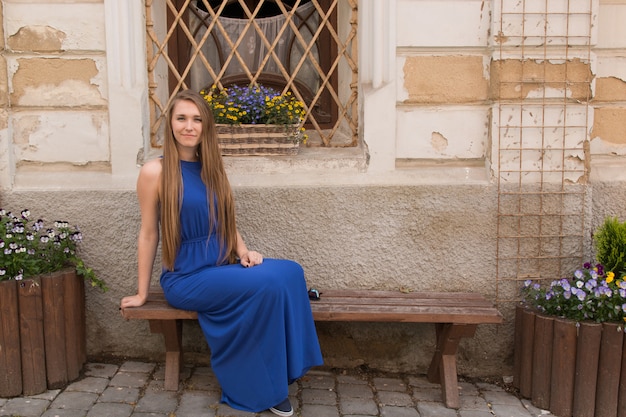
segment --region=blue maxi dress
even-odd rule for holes
[[[288,396],[288,385],[305,374],[311,367],[322,365],[322,357],[312,316],[303,269],[298,263],[289,260],[265,259],[261,265],[246,268],[239,264],[217,265],[219,254],[219,244],[214,233],[208,234],[209,229],[206,189],[200,177],[201,163],[181,161],[184,188],[181,212],[181,243],[173,271],[164,270],[160,280],[167,301],[176,308],[197,311],[200,325],[211,351],[211,365],[222,389],[222,401],[233,408],[253,412],[260,412],[278,404]]]

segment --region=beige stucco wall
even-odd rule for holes
[[[295,158],[228,159],[227,163],[237,197],[240,228],[249,246],[271,256],[295,259],[304,266],[309,284],[318,288],[356,288],[479,291],[494,300],[496,292],[496,229],[499,187],[494,178],[493,140],[495,100],[533,96],[537,89],[532,83],[502,87],[501,80],[518,80],[520,71],[562,79],[566,67],[569,81],[567,96],[580,103],[574,116],[586,115],[588,99],[591,149],[591,175],[585,197],[588,236],[607,214],[626,218],[626,180],[623,157],[626,153],[625,33],[626,1],[594,1],[597,32],[589,59],[521,60],[499,55],[498,48],[510,41],[496,36],[491,18],[495,1],[463,0],[440,2],[397,0],[395,60],[389,67],[393,74],[378,88],[364,82],[360,99],[363,142],[358,149],[304,150]],[[148,126],[134,115],[147,113],[147,90],[126,59],[117,60],[119,51],[109,44],[145,48],[141,39],[116,38],[121,31],[107,30],[112,3],[107,0],[42,0],[35,2],[7,0],[0,2],[4,34],[0,58],[0,207],[16,210],[27,207],[38,216],[66,219],[80,226],[85,238],[82,253],[86,261],[112,288],[106,294],[91,288],[87,290],[88,350],[92,357],[164,358],[161,337],[150,334],[147,323],[122,321],[118,311],[119,298],[135,291],[136,244],[139,216],[134,190],[137,162],[154,150],[142,149]],[[365,365],[386,370],[425,373],[434,343],[434,330],[428,325],[353,323],[322,323],[318,327],[327,366]],[[480,326],[476,337],[461,344],[459,372],[469,375],[510,375],[512,363],[512,306],[511,302],[498,305],[506,318],[502,326]],[[208,361],[207,348],[196,323],[188,323],[184,336],[189,360]],[[514,298],[516,288],[499,288]],[[555,97],[564,95],[557,85]]]

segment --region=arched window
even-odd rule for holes
[[[190,88],[198,91],[214,85],[219,88],[234,85],[262,84],[284,92],[289,91],[305,103],[308,116],[306,123],[311,146],[355,146],[357,142],[357,127],[356,0],[232,0],[146,0],[147,22],[152,135],[152,146],[158,146],[163,112],[172,96],[181,89]]]

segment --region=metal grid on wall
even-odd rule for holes
[[[584,261],[586,240],[590,237],[585,236],[586,186],[588,177],[589,139],[589,101],[591,97],[591,47],[593,20],[593,0],[498,0],[495,5],[500,27],[495,39],[499,44],[499,54],[493,62],[492,74],[498,102],[494,107],[494,156],[497,160],[498,196],[497,231],[497,280],[496,299],[498,303],[518,301],[520,288],[524,280],[552,280],[569,275]]]

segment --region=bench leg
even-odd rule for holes
[[[170,391],[177,391],[179,383],[180,371],[182,364],[182,320],[149,320],[151,332],[163,334],[166,351],[165,364],[165,380],[164,389]]]
[[[428,381],[441,384],[444,404],[449,408],[459,408],[460,404],[459,397],[456,358],[457,348],[462,337],[472,337],[476,331],[477,325],[470,325],[446,323],[444,324],[436,324],[436,336],[437,340],[436,349],[429,367],[428,374]]]

